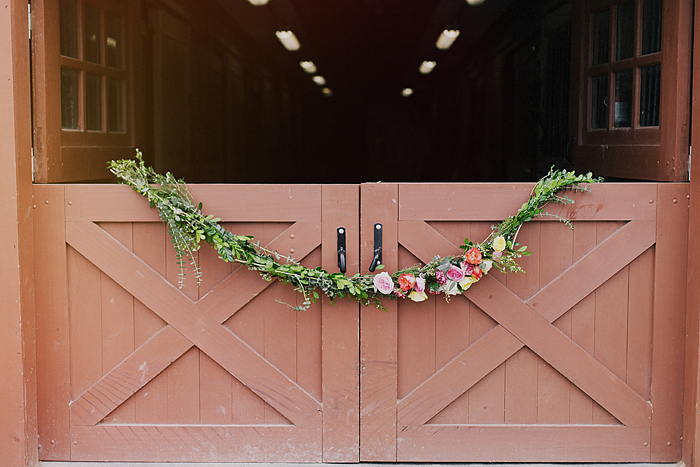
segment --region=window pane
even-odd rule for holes
[[[607,128],[607,120],[608,78],[608,74],[592,77],[592,91],[591,114],[591,127],[594,129]]]
[[[608,9],[594,14],[594,21],[592,59],[592,64],[594,65],[606,63],[609,61],[609,53],[610,13]]]
[[[641,82],[640,115],[640,126],[659,126],[660,94],[660,64],[641,68]]]
[[[634,54],[634,30],[635,14],[634,1],[633,0],[620,4],[617,8],[617,28],[616,59],[618,60],[632,58]]]
[[[79,81],[79,76],[78,71],[61,68],[61,120],[63,129],[78,129],[79,125],[78,99]]]
[[[61,55],[78,58],[78,38],[77,15],[77,9],[76,0],[61,0],[59,5],[60,11],[60,51]]]
[[[643,15],[642,38],[642,54],[649,54],[661,51],[662,6],[662,0],[643,0]]]
[[[87,130],[93,130],[98,131],[102,129],[101,113],[102,115],[101,98],[101,77],[98,75],[86,74],[86,126]]]
[[[122,68],[121,51],[122,46],[121,41],[121,21],[119,17],[111,13],[107,12],[105,19],[106,19],[106,43],[107,65],[114,68]]]
[[[89,4],[85,4],[85,60],[95,63],[101,63],[100,44],[100,35],[99,10]]]
[[[123,106],[122,99],[122,91],[123,81],[121,80],[110,78],[108,81],[108,128],[110,132],[123,132],[123,119],[122,110]]]
[[[614,127],[619,128],[631,127],[631,112],[632,90],[632,79],[633,77],[632,70],[626,70],[615,74],[615,96],[614,119]]]

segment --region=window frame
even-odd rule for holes
[[[32,13],[34,36],[32,40],[34,116],[34,167],[35,181],[43,183],[93,181],[112,179],[106,165],[109,160],[133,156],[138,138],[136,133],[142,126],[135,112],[134,103],[138,101],[139,89],[134,85],[138,82],[140,39],[139,0],[77,0],[78,38],[78,58],[63,56],[60,52],[60,21],[59,0],[33,0]],[[79,71],[78,98],[78,129],[63,129],[61,118],[61,68],[66,68]],[[102,34],[100,48],[100,64],[84,60],[85,49],[84,44],[85,2],[100,8],[100,30]],[[86,130],[85,77],[87,72],[100,76],[101,88],[101,130]],[[121,69],[107,66],[104,9],[120,16],[120,32],[122,36]],[[110,77],[119,79],[122,83],[122,96],[121,109],[122,131],[108,131],[107,85]]]
[[[574,0],[572,20],[572,64],[572,111],[570,133],[576,140],[573,151],[576,170],[592,171],[597,175],[621,178],[666,181],[683,181],[688,179],[688,137],[692,0],[664,0],[662,4],[663,27],[661,33],[661,51],[641,56],[642,0],[635,0],[635,21],[634,52],[632,58],[615,61],[616,11],[612,6],[622,4],[626,0]],[[592,77],[608,74],[608,102],[615,100],[615,72],[633,70],[633,90],[631,106],[631,127],[614,128],[614,106],[607,106],[607,127],[598,129],[591,128],[592,96]],[[659,126],[639,126],[639,115],[641,68],[659,63],[661,82],[660,87]],[[610,27],[609,58],[606,64],[592,65],[593,17],[595,13],[610,8]]]

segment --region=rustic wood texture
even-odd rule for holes
[[[55,209],[39,219],[48,230],[62,224],[67,234],[45,245],[53,256],[63,257],[65,304],[47,308],[43,326],[64,322],[66,356],[51,371],[64,373],[65,390],[47,396],[48,409],[64,416],[47,423],[46,434],[59,449],[52,456],[65,460],[258,461],[322,461],[325,422],[329,458],[348,462],[359,458],[359,304],[343,301],[347,313],[339,312],[329,302],[319,302],[300,314],[277,300],[299,306],[302,296],[284,284],[262,281],[258,274],[234,264],[224,263],[206,246],[196,254],[205,276],[199,288],[188,266],[182,289],[177,263],[165,229],[144,200],[124,186],[54,186],[43,191],[56,191]],[[335,242],[330,241],[323,261],[322,236],[335,239],[335,227],[350,220],[349,247],[354,253],[359,249],[358,186],[332,186],[322,200],[322,187],[235,187],[222,196],[227,187],[192,187],[197,200],[238,199],[259,195],[260,209],[223,209],[224,225],[235,232],[253,235],[266,246],[300,259],[307,267],[337,268]],[[190,440],[178,447],[170,443],[180,435]],[[322,210],[327,209],[325,235],[321,226]],[[354,257],[348,271],[357,270],[360,258]],[[282,196],[294,199],[293,203],[273,202]],[[48,364],[62,355],[58,352],[46,357]],[[49,290],[40,300],[56,298]],[[323,408],[328,406],[328,420],[323,419]],[[114,210],[104,208],[109,197]],[[335,339],[343,331],[346,339]]]
[[[397,380],[397,301],[384,299],[383,303],[388,310],[385,312],[369,306],[361,308],[361,326],[360,349],[361,361],[360,376],[360,461],[395,461],[397,429],[396,419]],[[396,270],[398,263],[397,228],[398,210],[398,184],[362,184],[361,189],[361,271],[366,274],[373,257],[374,227],[376,223],[382,223],[383,237],[382,263],[388,271]]]
[[[43,259],[43,266],[35,271],[35,286],[41,293],[36,294],[37,326],[37,392],[40,454],[43,460],[70,460],[70,422],[69,413],[70,391],[69,326],[67,314],[68,300],[66,285],[66,251],[64,227],[64,186],[36,185],[34,189],[34,196],[37,203],[34,211],[35,227],[35,255]]]
[[[670,205],[681,197],[682,185],[673,194],[657,195],[657,184],[593,185],[593,194],[575,195],[577,203],[555,212],[577,220],[574,232],[556,222],[536,222],[525,226],[517,239],[534,253],[521,261],[526,274],[490,274],[461,297],[453,297],[448,305],[434,297],[421,304],[398,303],[396,384],[397,406],[397,461],[529,461],[538,462],[678,460],[680,453],[665,442],[653,444],[653,434],[680,429],[681,415],[655,415],[660,421],[655,426],[651,406],[657,414],[657,403],[680,409],[678,397],[652,390],[654,336],[682,332],[682,304],[675,304],[677,317],[657,323],[663,308],[656,295],[658,267],[669,257],[682,256],[685,224],[680,207],[663,221],[657,218],[657,207],[665,195]],[[465,236],[477,241],[489,235],[489,225],[523,202],[512,192],[522,188],[524,199],[530,190],[509,184],[504,186],[418,185],[399,185],[399,198],[387,198],[386,210],[399,200],[398,244],[399,267],[431,260],[434,255],[454,254]],[[656,228],[661,221],[676,235],[666,242],[677,249],[660,255]],[[669,266],[662,272],[673,285],[668,293],[683,297],[674,287],[685,288],[684,272]],[[664,356],[668,384],[679,384],[683,373],[670,361],[683,358]],[[455,202],[467,198],[471,203]]]
[[[360,306],[355,300],[336,300],[335,305],[323,296],[322,324],[323,328],[322,373],[323,390],[323,462],[334,462],[357,463],[360,459],[360,387],[359,332]],[[322,266],[327,271],[338,271],[337,238],[337,227],[344,227],[346,232],[346,274],[351,275],[360,272],[360,225],[358,216],[359,208],[359,187],[355,185],[323,185]]]

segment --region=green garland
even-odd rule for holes
[[[194,254],[204,241],[213,247],[224,261],[240,263],[258,272],[267,280],[277,279],[293,285],[304,297],[303,305],[293,309],[304,310],[319,298],[319,291],[333,300],[348,296],[364,304],[373,303],[382,310],[381,297],[406,298],[416,301],[424,301],[428,294],[444,294],[446,298],[465,291],[494,267],[504,272],[522,272],[516,260],[531,253],[515,241],[521,225],[537,217],[554,217],[573,228],[569,220],[547,213],[543,208],[549,203],[569,204],[575,202],[565,195],[560,197],[559,192],[565,189],[589,191],[587,186],[580,184],[600,182],[603,178],[593,178],[591,173],[583,175],[553,169],[535,185],[528,201],[523,204],[516,214],[493,226],[491,234],[482,243],[473,243],[467,238],[461,247],[463,255],[437,257],[426,265],[415,265],[390,274],[386,273],[347,276],[341,273],[330,273],[320,268],[307,268],[292,258],[264,248],[250,236],[236,235],[219,225],[221,219],[202,214],[202,203],[196,205],[183,180],[178,180],[172,174],[160,175],[144,164],[141,152],[137,150],[136,160],[110,161],[109,168],[120,180],[148,199],[150,206],[156,208],[162,221],[168,226],[170,237],[175,249],[180,267],[179,286],[183,284],[186,261],[190,261],[199,285],[202,274]]]

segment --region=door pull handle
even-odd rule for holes
[[[374,242],[373,259],[369,267],[369,271],[374,272],[377,266],[382,263],[382,223],[378,223],[374,225]]]
[[[338,263],[338,267],[343,275],[346,271],[346,231],[344,227],[337,227],[337,245]]]

